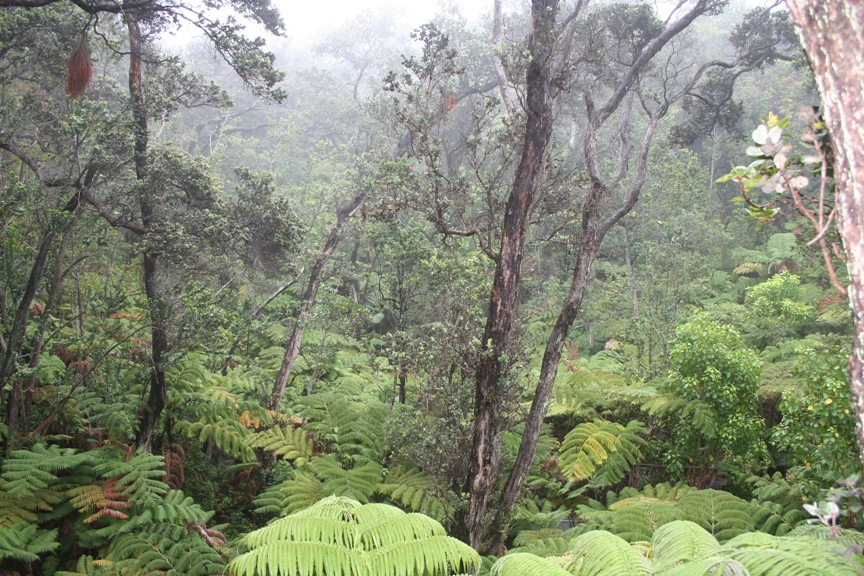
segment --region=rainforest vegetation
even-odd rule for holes
[[[394,575],[854,575],[864,573],[864,496],[854,402],[856,329],[853,239],[841,201],[846,165],[831,111],[820,108],[820,63],[803,51],[785,3],[733,1],[490,0],[486,15],[472,20],[446,2],[427,23],[407,22],[395,10],[365,9],[305,42],[285,38],[290,6],[266,0],[0,0],[0,576],[215,575],[253,576]]]

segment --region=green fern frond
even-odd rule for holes
[[[600,530],[590,532],[578,537],[575,541],[572,557],[574,566],[578,567],[578,575],[583,576],[596,576],[618,574],[622,575],[635,576],[647,575],[651,573],[651,566],[647,559],[621,538],[607,531]]]
[[[748,503],[737,497],[726,492],[709,489],[690,491],[682,497],[677,506],[683,513],[683,519],[695,522],[710,533],[721,542],[728,540],[740,534],[753,531],[754,527]]]
[[[299,513],[293,514],[247,535],[245,541],[250,551],[234,559],[229,566],[229,571],[238,576],[311,576],[317,574],[356,576],[397,576],[414,573],[444,576],[457,572],[472,572],[480,566],[479,556],[467,545],[446,536],[443,527],[431,518],[418,514],[407,514],[396,508],[382,504],[364,504],[347,498],[329,497]]]
[[[174,524],[184,526],[195,524],[205,524],[212,516],[214,512],[205,512],[191,497],[185,496],[181,490],[170,490],[160,501],[149,506],[138,514],[132,517],[124,526],[124,531],[131,531],[142,525],[151,524]]]
[[[651,548],[654,559],[655,568],[660,569],[674,566],[696,558],[714,555],[720,549],[720,545],[714,537],[704,529],[695,523],[687,521],[673,521],[657,528],[651,540]]]
[[[375,462],[367,462],[348,470],[344,469],[333,455],[328,454],[324,456],[315,458],[310,462],[310,467],[313,471],[323,482],[323,488],[327,494],[352,498],[364,503],[368,502],[369,498],[375,491],[381,479],[383,468]]]
[[[100,568],[95,565],[93,556],[86,555],[79,558],[76,564],[76,567],[74,571],[59,571],[55,572],[55,576],[94,576],[100,572]]]
[[[671,504],[644,499],[634,504],[623,508],[614,512],[611,523],[608,530],[629,542],[650,541],[658,528],[670,522],[682,519],[683,513]]]
[[[314,449],[314,443],[309,437],[308,431],[303,428],[291,428],[287,426],[283,428],[277,425],[249,436],[246,441],[248,447],[261,449],[291,462],[298,467],[305,466],[311,457]]]
[[[221,554],[196,533],[179,526],[168,526],[162,528],[127,534],[116,539],[107,558],[113,565],[113,572],[121,574],[132,574],[144,576],[182,575],[187,576],[214,576],[223,574],[225,570],[225,561]]]
[[[94,467],[94,472],[106,479],[113,478],[122,496],[128,496],[131,502],[144,504],[156,502],[169,490],[169,486],[160,480],[165,474],[163,456],[143,453],[139,451],[127,461],[112,457],[110,452],[106,452]]]
[[[645,434],[644,425],[635,420],[630,422],[626,426],[597,419],[594,423],[584,423],[579,425],[566,435],[560,449],[559,457],[563,473],[572,480],[578,481],[590,479],[595,475],[594,482],[599,486],[608,485],[620,480],[625,472],[642,458],[641,449],[647,442],[641,436]]]
[[[223,452],[229,456],[245,462],[254,462],[256,459],[254,451],[247,441],[251,434],[249,429],[242,425],[237,420],[223,419],[213,423],[182,421],[177,423],[174,429],[188,437],[196,438],[202,443],[210,440]]]
[[[21,522],[0,531],[0,561],[8,558],[24,562],[39,561],[40,555],[54,550],[60,545],[56,540],[57,530],[41,530],[38,525],[25,522]]]
[[[655,417],[666,418],[672,415],[696,429],[707,438],[712,438],[716,436],[716,423],[710,407],[706,404],[698,400],[689,400],[677,396],[660,394],[649,399],[642,406],[642,410]]]
[[[393,500],[414,511],[422,512],[437,519],[443,519],[445,515],[444,507],[442,501],[435,495],[433,482],[429,475],[418,468],[405,465],[397,465],[387,470],[385,478],[375,486],[375,491],[379,494],[386,496]]]
[[[754,575],[777,576],[807,576],[815,574],[830,574],[834,576],[852,576],[858,573],[851,561],[839,553],[841,548],[831,541],[794,537],[777,537],[759,532],[753,532],[740,535],[726,543],[724,547],[724,556],[741,563]]]
[[[12,497],[19,497],[30,496],[56,482],[58,477],[53,472],[71,469],[87,461],[90,457],[85,454],[76,454],[75,449],[65,449],[55,445],[35,444],[28,450],[13,450],[3,464],[2,471],[2,478],[4,482],[3,490]]]
[[[520,553],[511,553],[499,559],[493,566],[490,572],[490,576],[522,576],[527,574],[547,576],[572,576],[571,573],[549,560],[527,553]]]

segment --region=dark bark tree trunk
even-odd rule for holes
[[[167,326],[167,309],[159,289],[159,254],[150,248],[145,248],[142,257],[142,267],[145,292],[148,302],[151,327],[150,386],[147,402],[139,424],[136,442],[144,452],[151,453],[155,424],[167,402],[167,385],[164,368],[164,360],[168,349]],[[129,35],[130,57],[128,81],[134,122],[134,161],[137,181],[145,183],[140,189],[139,201],[142,224],[147,230],[153,225],[155,216],[155,203],[153,193],[145,184],[149,177],[148,154],[149,140],[147,116],[142,88],[142,67],[143,41],[137,15],[126,12],[125,17]]]
[[[40,322],[29,366],[35,372],[30,376],[24,395],[23,418],[23,429],[25,434],[29,433],[32,401],[36,385],[37,375],[35,371],[40,361],[44,343],[45,332],[49,317],[59,295],[61,286],[64,278],[63,265],[66,249],[72,234],[72,228],[65,232],[62,241],[54,257],[54,266],[51,277],[47,300],[41,314],[42,318]]]
[[[468,476],[464,490],[471,495],[464,522],[469,534],[469,544],[478,550],[487,527],[486,516],[488,500],[500,470],[501,439],[505,424],[502,414],[503,381],[508,367],[507,355],[511,350],[511,335],[519,291],[521,269],[530,214],[536,202],[543,174],[544,161],[551,136],[553,120],[552,77],[552,54],[555,38],[555,19],[558,8],[558,0],[532,0],[532,27],[528,47],[532,56],[527,73],[525,138],[521,158],[506,208],[502,237],[490,298],[489,310],[483,338],[483,357],[477,369],[475,396],[475,422]]]
[[[864,467],[864,2],[843,0],[787,0],[789,10],[813,69],[822,99],[823,113],[832,141],[837,204],[839,208],[838,228],[845,248],[850,283],[848,294],[853,316],[854,336],[850,365],[850,384],[856,419],[856,428],[862,463]]]
[[[602,207],[608,204],[612,193],[626,178],[631,151],[629,118],[634,97],[631,91],[640,72],[667,43],[685,29],[700,15],[709,10],[710,2],[701,0],[687,13],[669,27],[641,51],[619,85],[601,109],[596,109],[589,95],[584,95],[588,117],[584,145],[584,156],[591,183],[581,210],[581,226],[579,247],[574,266],[570,289],[554,326],[545,350],[540,374],[514,466],[495,508],[495,515],[491,523],[492,553],[499,550],[509,525],[510,510],[518,497],[532,464],[543,421],[550,402],[552,389],[566,337],[579,312],[589,279],[590,270],[603,239],[608,231],[633,209],[638,199],[647,174],[648,155],[655,130],[671,105],[688,93],[708,68],[717,63],[708,63],[698,69],[683,88],[676,93],[667,95],[660,106],[650,113],[650,121],[642,141],[637,170],[623,204],[606,217],[602,213]],[[604,182],[600,167],[597,140],[600,128],[623,103],[624,107],[619,125],[619,135],[622,145],[618,172],[610,183]]]
[[[293,313],[293,327],[277,377],[271,394],[267,401],[267,408],[274,411],[281,402],[291,371],[299,353],[306,320],[313,304],[322,279],[324,269],[331,258],[333,252],[344,236],[345,230],[350,220],[360,208],[366,197],[366,192],[361,192],[347,205],[337,212],[337,220],[330,233],[310,272],[310,278],[301,300],[301,304]]]

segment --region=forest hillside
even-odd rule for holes
[[[821,70],[803,50],[785,3],[748,1],[616,2],[601,0],[490,1],[484,16],[466,18],[456,2],[441,4],[431,21],[411,22],[397,10],[364,9],[309,40],[288,39],[289,8],[269,0],[0,0],[0,576],[197,576],[704,575],[854,575],[864,573],[864,487],[849,369],[856,340],[852,243],[842,196],[849,181],[832,117],[820,108]]]

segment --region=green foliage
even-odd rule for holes
[[[801,350],[794,367],[794,374],[802,384],[784,390],[781,402],[781,409],[784,414],[783,420],[775,429],[771,439],[793,458],[792,464],[813,467],[819,475],[837,474],[841,477],[857,471],[860,466],[858,448],[855,441],[853,407],[850,401],[847,381],[848,363],[847,349],[818,347]]]
[[[740,340],[738,332],[730,326],[716,323],[701,315],[678,329],[670,357],[673,367],[666,388],[679,398],[706,406],[712,424],[705,423],[697,429],[687,426],[674,426],[672,433],[673,448],[667,453],[670,469],[681,477],[687,462],[705,465],[716,460],[725,459],[743,466],[754,466],[763,457],[765,449],[760,436],[763,423],[757,411],[758,390],[761,364],[753,352],[738,348]],[[692,414],[705,418],[695,408]],[[702,431],[714,432],[710,436]]]
[[[411,573],[424,573],[430,576],[456,574],[476,570],[480,563],[479,556],[468,546],[448,536],[439,523],[421,514],[407,514],[396,508],[381,504],[363,504],[351,499],[330,497],[303,511],[290,515],[247,535],[244,541],[250,551],[233,559],[228,569],[239,576],[273,575],[300,576],[317,574],[394,576]]]
[[[309,437],[310,433],[302,427],[285,426],[284,428],[277,425],[249,436],[246,442],[250,448],[258,448],[291,462],[298,467],[302,467],[307,464],[313,453],[314,443]]]
[[[572,563],[577,567],[580,575],[591,576],[599,576],[603,574],[612,574],[645,575],[650,574],[650,565],[647,559],[639,552],[618,536],[602,530],[596,530],[583,535],[576,539],[572,555]]]
[[[609,531],[597,530],[577,537],[571,553],[563,556],[570,574],[602,576],[641,574],[654,574],[660,576],[701,576],[710,574],[763,576],[792,574],[801,576],[826,573],[850,576],[857,573],[856,565],[845,555],[838,553],[841,547],[851,543],[844,540],[845,535],[833,538],[823,529],[800,529],[785,537],[777,537],[758,532],[744,533],[723,544],[697,523],[680,519],[666,524],[656,530],[648,542],[629,543]],[[513,567],[521,566],[538,573],[561,574],[553,559],[530,559],[523,553],[513,555]],[[509,556],[505,556],[495,564],[505,574],[516,574],[525,572],[505,572]]]
[[[565,436],[560,448],[559,455],[562,469],[566,477],[573,480],[582,481],[590,479],[593,484],[599,487],[611,485],[620,481],[626,472],[642,458],[641,448],[647,443],[643,438],[646,432],[644,424],[636,420],[628,422],[626,426],[601,420],[580,424]]]
[[[562,567],[547,559],[536,556],[532,554],[516,552],[507,555],[496,561],[489,574],[493,576],[521,576],[525,574],[541,574],[545,576],[570,576],[572,573]]]

